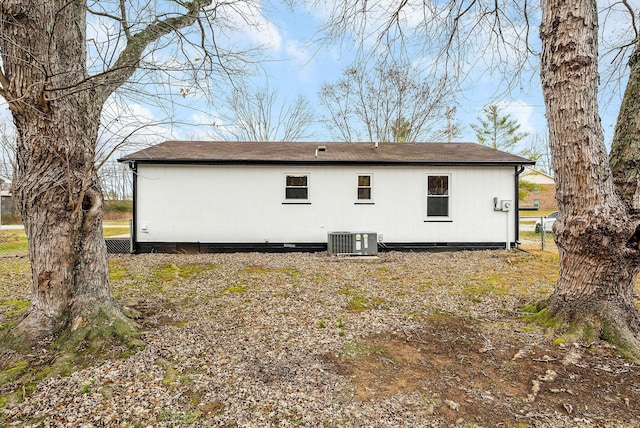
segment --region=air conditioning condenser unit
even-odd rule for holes
[[[371,232],[329,232],[327,246],[329,255],[377,255],[378,251],[377,233]]]

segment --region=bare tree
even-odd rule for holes
[[[133,185],[128,165],[120,163],[118,163],[114,158],[103,163],[98,173],[98,178],[106,199],[115,200],[122,200],[132,198],[133,188],[132,190]]]
[[[324,34],[328,40],[348,40],[358,46],[364,57],[386,57],[393,51],[393,56],[422,65],[421,73],[433,77],[445,77],[448,85],[460,88],[474,86],[477,82],[473,81],[474,71],[479,69],[501,78],[508,89],[519,86],[522,71],[538,70],[539,62],[530,42],[531,34],[536,28],[530,17],[538,15],[539,7],[537,3],[523,2],[496,2],[492,0],[449,0],[445,1],[399,0],[395,1],[369,0],[339,0],[331,3],[330,17],[324,27]],[[315,0],[313,4],[320,4],[320,0]]]
[[[226,139],[230,137],[238,141],[300,141],[309,137],[309,129],[313,122],[313,113],[307,100],[303,96],[299,95],[291,105],[286,99],[279,100],[278,92],[267,85],[263,88],[252,92],[247,84],[235,87],[232,94],[227,100],[221,114],[221,123],[215,123],[214,135],[219,138]]]
[[[553,172],[551,156],[549,145],[549,140],[546,135],[534,134],[529,138],[527,139],[525,147],[520,152],[521,155],[536,162],[535,168],[548,174],[553,176]]]
[[[26,344],[43,337],[64,332],[82,336],[89,331],[113,333],[115,326],[131,326],[131,322],[110,291],[106,248],[102,234],[103,194],[97,178],[96,151],[101,112],[106,101],[120,88],[138,88],[141,93],[151,87],[155,75],[172,84],[171,76],[179,76],[184,86],[185,74],[193,79],[189,89],[194,91],[217,75],[230,76],[242,69],[233,64],[242,52],[225,49],[223,28],[229,31],[236,22],[250,23],[255,8],[251,0],[217,3],[210,0],[179,1],[93,0],[0,0],[0,94],[8,103],[17,131],[15,189],[28,239],[33,281],[32,301],[26,316],[12,331],[13,337]],[[156,86],[158,95],[171,86]]]
[[[579,0],[573,1],[543,0],[541,4],[542,18],[540,29],[542,48],[540,74],[549,124],[549,138],[560,214],[554,226],[555,237],[560,253],[560,275],[552,296],[543,307],[541,316],[558,316],[570,327],[566,332],[567,338],[605,338],[613,341],[629,354],[640,358],[640,315],[635,304],[634,287],[640,268],[640,178],[638,172],[640,153],[640,128],[636,125],[640,110],[640,56],[636,18],[638,11],[628,2],[610,2],[599,11],[597,0]],[[509,63],[516,68],[506,79],[517,79],[522,66],[530,61],[519,54],[531,52],[528,40],[534,21],[530,2],[499,3],[481,0],[415,3],[410,1],[388,2],[367,2],[363,0],[337,3],[331,28],[355,32],[373,27],[366,20],[375,8],[388,12],[375,25],[380,42],[407,31],[405,25],[410,12],[422,11],[424,21],[414,27],[428,40],[423,47],[439,59],[436,63],[451,64],[457,78],[464,77],[468,63],[496,65]],[[630,72],[610,157],[607,152],[599,114],[599,16],[625,23],[630,29],[602,54],[613,58],[612,63],[623,65],[622,58],[628,58]],[[629,73],[618,68],[617,76]],[[434,38],[441,43],[434,48]]]
[[[345,141],[439,141],[444,139],[447,132],[446,121],[447,107],[453,103],[452,91],[445,78],[437,79],[422,77],[421,72],[407,62],[380,60],[370,71],[366,62],[360,62],[345,70],[341,79],[333,83],[326,83],[321,87],[320,101],[329,113],[324,120],[327,128],[334,138]]]

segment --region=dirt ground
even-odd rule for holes
[[[339,373],[351,377],[357,386],[356,393],[361,400],[375,400],[404,391],[427,391],[427,406],[419,410],[426,417],[438,414],[450,425],[494,427],[556,426],[553,414],[565,415],[575,422],[575,426],[640,426],[640,410],[637,405],[640,394],[640,375],[637,365],[618,356],[615,351],[602,345],[558,347],[518,346],[508,337],[497,337],[480,324],[473,325],[469,320],[449,317],[427,323],[418,331],[408,331],[401,335],[372,336],[365,339],[365,346],[372,351],[354,358],[331,359]]]

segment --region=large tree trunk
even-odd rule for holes
[[[4,73],[8,81],[3,82],[4,94],[9,104],[18,132],[15,192],[19,202],[28,240],[33,282],[32,302],[26,317],[14,330],[14,334],[29,343],[68,328],[76,329],[96,316],[97,311],[124,318],[109,288],[108,265],[105,242],[102,233],[102,194],[98,184],[94,162],[101,107],[104,101],[96,90],[81,86],[86,80],[85,27],[86,5],[83,1],[23,1],[1,0],[0,25]]]
[[[637,335],[640,330],[640,317],[634,303],[634,283],[640,267],[637,241],[633,238],[637,222],[630,218],[627,205],[616,191],[606,150],[597,106],[598,74],[597,40],[598,36],[597,9],[595,0],[544,0],[543,5],[543,20],[540,31],[543,46],[541,74],[550,133],[550,143],[555,174],[557,198],[560,213],[554,229],[555,238],[560,250],[560,277],[549,303],[550,312],[578,325],[588,324],[598,327],[601,335],[617,341],[635,355],[640,357],[640,342]]]
[[[640,212],[640,40],[629,60],[630,73],[616,124],[610,157],[616,188],[632,213],[636,215]]]
[[[15,187],[28,239],[33,281],[32,303],[27,316],[16,330],[28,338],[36,339],[60,330],[74,322],[74,328],[93,317],[96,310],[117,311],[116,305],[109,288],[107,253],[102,231],[102,195],[96,179],[93,149],[98,118],[96,114],[88,115],[88,111],[97,111],[92,105],[77,106],[71,103],[74,108],[66,108],[70,100],[66,99],[51,106],[52,112],[44,114],[29,109],[24,113],[14,115],[20,132],[18,147],[18,168]]]
[[[187,2],[159,2],[147,8],[140,19],[131,10],[131,1],[112,2],[117,11],[105,12],[111,8],[94,11],[120,31],[113,46],[94,56],[94,75],[89,75],[87,68],[86,18],[88,11],[87,0],[0,0],[0,94],[8,103],[18,132],[16,193],[19,199],[28,238],[33,280],[32,304],[25,319],[13,331],[29,343],[45,336],[60,334],[60,328],[78,332],[75,340],[92,329],[92,336],[102,324],[102,333],[129,341],[130,323],[110,293],[106,249],[101,230],[103,197],[97,180],[94,162],[101,108],[109,96],[135,73],[146,50],[158,39],[194,24],[201,15],[213,20],[216,11],[209,9],[213,0],[195,0]],[[149,16],[155,8],[158,14],[156,18]]]

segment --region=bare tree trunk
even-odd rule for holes
[[[213,20],[214,14],[207,10],[213,0],[197,0],[173,3],[182,7],[182,13],[167,13],[158,5],[160,15],[146,23],[129,22],[131,2],[114,2],[120,13],[95,12],[114,22],[114,28],[121,27],[118,44],[101,71],[92,76],[88,74],[86,26],[88,7],[85,0],[0,0],[0,95],[8,102],[18,133],[17,150],[18,164],[15,187],[21,208],[28,238],[33,282],[32,304],[25,319],[14,329],[14,336],[30,342],[46,336],[58,336],[63,328],[72,332],[82,328],[76,338],[91,328],[103,326],[105,334],[113,334],[108,329],[118,323],[118,335],[128,333],[120,321],[131,325],[110,293],[106,249],[101,230],[103,199],[94,164],[98,128],[102,107],[109,96],[135,73],[146,50],[158,39],[194,24],[202,14]]]
[[[119,314],[119,309],[109,290],[108,266],[106,248],[102,232],[102,210],[103,198],[95,174],[92,148],[95,141],[99,110],[92,106],[80,109],[72,102],[73,109],[64,108],[68,102],[66,98],[54,107],[55,113],[44,113],[28,109],[22,114],[15,115],[20,133],[18,151],[18,168],[15,186],[28,239],[33,281],[32,303],[27,316],[15,331],[33,340],[55,332],[73,323],[76,329],[97,310]],[[89,111],[96,111],[92,118],[78,117],[80,112],[84,115]]]
[[[615,133],[613,139],[610,160],[613,171],[616,187],[632,212],[640,213],[640,128],[639,124],[640,114],[640,46],[636,45],[634,52],[629,58],[630,73],[622,103],[616,124]]]
[[[543,21],[541,27],[543,46],[541,75],[550,131],[550,140],[556,183],[557,198],[560,214],[554,230],[560,253],[560,277],[549,303],[550,312],[569,322],[595,325],[601,334],[622,344],[633,354],[640,357],[640,342],[637,335],[640,330],[640,317],[634,303],[633,289],[640,266],[638,248],[629,248],[638,222],[630,219],[626,205],[616,191],[604,141],[597,105],[598,75],[597,39],[598,35],[596,0],[580,0],[569,2],[562,0],[544,0],[543,5]]]
[[[103,97],[96,91],[80,85],[87,77],[85,59],[85,26],[86,6],[84,2],[52,1],[31,3],[3,0],[2,5],[2,46],[4,75],[13,78],[2,85],[18,131],[15,191],[19,203],[28,240],[33,282],[32,303],[23,321],[12,332],[27,343],[55,334],[68,327],[79,328],[98,311],[125,319],[109,289],[107,253],[101,229],[103,196],[97,181],[94,163],[97,134]],[[6,43],[10,35],[14,43]]]

